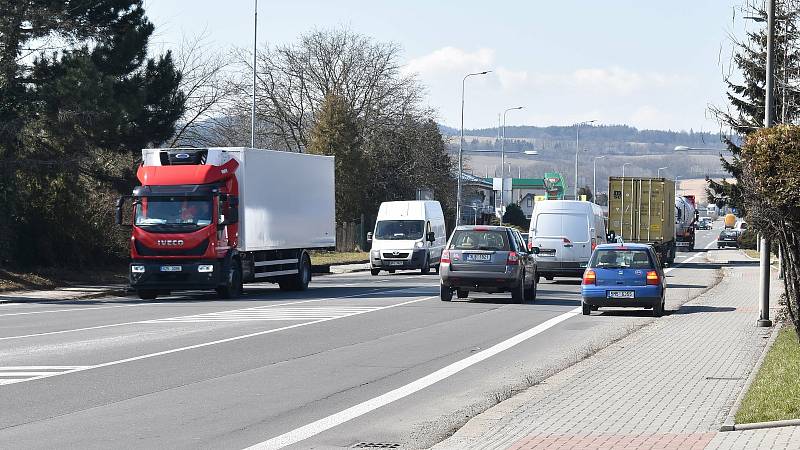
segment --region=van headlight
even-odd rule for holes
[[[380,259],[380,250],[378,249],[373,249],[371,252],[373,258],[376,259]]]
[[[424,247],[424,243],[421,241],[417,241],[415,244],[415,248],[422,248]]]
[[[141,265],[132,265],[131,268],[131,273],[135,273],[140,274],[145,272],[145,266]]]
[[[200,264],[202,265],[198,265],[198,272],[201,273],[210,273],[214,271],[214,266],[210,264]]]

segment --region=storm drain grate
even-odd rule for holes
[[[352,448],[365,448],[370,449],[374,448],[383,449],[394,449],[401,448],[401,443],[377,443],[365,442],[361,442],[352,446]]]

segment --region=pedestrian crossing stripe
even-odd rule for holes
[[[266,306],[237,310],[209,313],[186,316],[150,320],[141,322],[150,324],[165,323],[199,323],[222,322],[271,321],[312,321],[341,318],[348,316],[366,313],[381,309],[380,307],[345,306],[296,306],[274,307]]]
[[[49,377],[73,371],[85,369],[90,366],[0,366],[0,385],[12,384],[30,380]]]

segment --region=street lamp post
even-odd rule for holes
[[[253,58],[253,82],[251,116],[251,148],[255,148],[255,122],[256,100],[256,81],[257,47],[257,22],[258,0],[255,0],[254,11],[254,35]]]
[[[633,163],[627,162],[629,163],[624,163],[622,166],[622,176],[624,179],[625,175],[625,168],[627,165],[631,165]]]
[[[576,201],[578,197],[577,195],[578,189],[578,163],[580,147],[579,146],[579,134],[580,126],[596,122],[596,120],[590,120],[582,122],[576,124],[576,144],[575,167],[575,176],[574,197]]]
[[[606,157],[608,155],[604,155],[600,156],[594,157],[593,166],[593,192],[592,190],[593,201],[595,204],[597,203],[596,198],[597,200],[596,178],[596,164],[598,159],[602,159]]]
[[[775,4],[775,0],[767,0],[767,45],[765,95],[765,110],[764,127],[768,128],[773,125],[774,83],[774,55],[773,42],[774,38]],[[762,233],[760,245],[761,250],[760,255],[760,293],[759,298],[760,308],[760,316],[756,326],[763,327],[772,327],[772,322],[769,317],[769,305],[770,299],[769,295],[770,283],[770,254],[771,244],[768,233]]]
[[[504,196],[505,186],[504,182],[505,152],[504,148],[505,134],[506,116],[507,112],[514,110],[519,110],[523,109],[523,106],[519,106],[506,109],[503,113],[502,133],[501,142],[501,180],[502,184],[501,193],[501,206],[503,209],[503,213],[505,210],[505,200]]]
[[[661,171],[669,168],[669,166],[664,166],[666,167],[661,167],[657,169],[657,177],[661,177],[660,176]]]
[[[459,155],[457,181],[457,192],[456,215],[456,225],[460,225],[461,215],[462,180],[463,166],[463,153],[464,131],[464,96],[466,79],[472,76],[484,75],[489,73],[492,71],[484,71],[482,72],[470,73],[464,76],[462,80],[461,101],[461,122],[459,146]]]

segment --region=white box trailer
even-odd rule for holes
[[[333,249],[335,245],[334,157],[248,148],[217,147],[202,149],[146,149],[142,150],[143,164],[137,175],[141,183],[134,191],[134,219],[132,235],[131,285],[145,298],[154,298],[160,291],[214,288],[225,298],[241,291],[241,283],[255,281],[273,281],[288,289],[305,289],[311,277],[310,258],[307,251],[313,249]],[[121,208],[124,203],[122,198],[118,204],[118,221],[121,221]]]

